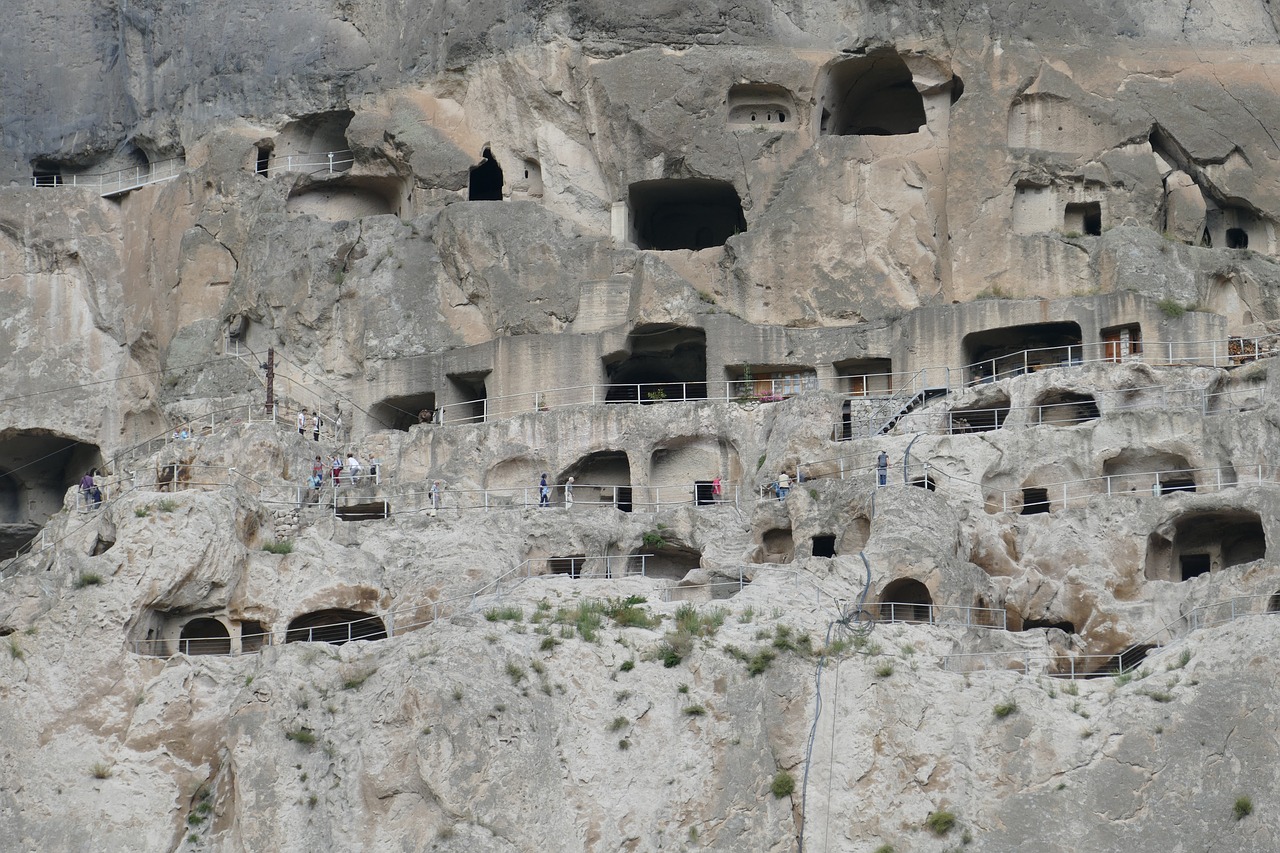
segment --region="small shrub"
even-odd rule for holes
[[[629,749],[632,743],[627,738],[623,738],[619,740],[618,745],[619,750],[625,751]]]
[[[171,499],[163,499],[157,502],[157,507],[161,512],[168,513],[172,512],[177,509],[178,505],[177,502]]]
[[[110,763],[104,762],[95,762],[90,769],[91,774],[93,778],[101,780],[110,778],[113,774],[113,767]]]
[[[693,704],[683,708],[682,711],[685,715],[693,717],[704,716],[707,712],[705,707],[699,704]]]
[[[149,505],[141,505],[139,506],[135,506],[134,511],[134,516],[140,518],[146,517],[150,514],[150,509]]]
[[[102,585],[103,579],[99,574],[86,572],[78,575],[74,583],[75,589],[81,589],[90,586]]]
[[[1187,311],[1186,307],[1176,300],[1166,297],[1158,302],[1157,306],[1165,316],[1175,319],[1183,316]]]
[[[880,678],[888,678],[893,674],[894,670],[892,663],[886,662],[878,665],[875,671],[875,675]]]
[[[795,789],[795,781],[791,774],[785,771],[779,771],[773,778],[770,786],[770,790],[774,797],[780,799],[791,795]]]
[[[1185,668],[1190,661],[1192,656],[1192,653],[1190,649],[1184,649],[1181,653],[1176,663],[1170,664],[1168,668],[1170,671]]]
[[[683,695],[687,695],[689,692],[689,686],[685,683],[681,683],[677,688],[677,693]]]
[[[1074,681],[1068,681],[1062,689],[1062,692],[1071,696],[1079,696],[1079,685]]]
[[[10,655],[13,660],[23,660],[26,654],[17,641],[16,637],[10,637],[8,645]]]
[[[751,657],[747,664],[747,669],[750,676],[754,677],[763,674],[769,667],[775,658],[775,654],[770,649],[763,649]]]
[[[955,814],[948,810],[940,810],[931,813],[927,816],[925,823],[926,827],[934,834],[938,836],[946,835],[955,825],[957,819]]]
[[[996,717],[1002,719],[1009,716],[1018,710],[1018,706],[1016,700],[1009,700],[1009,701],[997,704],[993,707],[993,712]]]
[[[1118,686],[1123,686],[1133,681],[1135,675],[1131,672],[1118,674],[1115,678],[1115,684]]]
[[[305,745],[313,745],[317,739],[315,735],[310,729],[304,727],[300,727],[286,733],[286,738],[297,743]]]
[[[755,613],[754,612],[754,607],[748,606],[738,615],[738,622],[742,624],[747,624],[753,621]]]
[[[539,651],[552,651],[561,642],[555,638],[555,637],[548,635],[543,637],[543,638],[539,645]]]
[[[884,843],[875,849],[872,853],[895,853],[895,849],[892,845],[888,843]]]
[[[635,662],[634,659],[629,659],[622,662],[618,669],[622,672],[628,672],[633,670],[635,666]]]
[[[631,722],[624,716],[618,716],[609,724],[609,732],[617,732],[627,727]]]
[[[666,544],[666,540],[664,536],[661,532],[654,531],[650,531],[643,534],[642,539],[643,545],[647,548],[660,548]]]
[[[625,599],[611,599],[606,603],[604,612],[620,627],[654,628],[661,623],[661,618],[650,614],[638,605],[645,603],[646,599],[641,596],[630,596]]]
[[[491,622],[506,621],[521,622],[523,619],[523,609],[517,606],[507,606],[505,607],[495,608],[485,611],[484,616],[487,621]]]
[[[189,814],[186,823],[191,826],[199,826],[206,819],[204,815],[193,812],[194,813]]]
[[[1167,703],[1173,701],[1173,695],[1167,691],[1159,690],[1151,690],[1142,692],[1154,701],[1161,703]]]
[[[187,839],[188,843],[194,845],[200,843],[200,836],[194,833],[190,833]]]
[[[291,540],[267,541],[262,546],[262,550],[271,554],[284,555],[292,553],[293,549],[293,544]]]
[[[1246,795],[1241,795],[1236,798],[1233,807],[1233,813],[1237,821],[1241,820],[1253,813],[1253,804],[1250,796]]]
[[[518,684],[526,677],[526,672],[524,668],[514,661],[508,661],[505,667],[505,671],[514,684]]]

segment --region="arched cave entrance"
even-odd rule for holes
[[[1044,392],[1037,397],[1034,403],[1037,409],[1038,422],[1043,425],[1070,426],[1100,418],[1100,413],[1096,400],[1092,395],[1057,389],[1053,389]]]
[[[286,643],[301,642],[324,642],[337,645],[356,640],[381,640],[387,637],[385,626],[380,618],[364,612],[345,609],[328,609],[301,615],[290,622],[286,634]]]
[[[1258,513],[1251,510],[1216,510],[1186,513],[1148,536],[1145,577],[1155,580],[1183,581],[1211,572],[1265,558],[1267,551],[1265,532]]]
[[[629,202],[632,219],[634,241],[640,249],[663,250],[698,250],[724,245],[730,236],[747,230],[740,198],[732,183],[718,180],[688,178],[645,181],[632,184],[629,190]]]
[[[963,348],[972,383],[988,382],[1046,368],[1079,363],[1082,359],[1082,333],[1079,324],[1074,322],[1050,322],[985,330],[967,334],[963,340]]]
[[[97,446],[44,430],[11,430],[0,432],[0,559],[9,558],[34,537],[53,514],[61,510],[67,489],[77,484],[88,469],[101,466],[101,455]]]
[[[231,651],[231,643],[229,631],[221,621],[207,616],[191,620],[183,625],[178,644],[180,654],[191,655],[229,655]]]
[[[967,405],[951,409],[948,413],[948,431],[952,434],[960,434],[996,430],[1001,428],[1010,410],[1011,403],[1008,395],[1002,392],[983,398]]]
[[[563,499],[563,485],[571,475],[574,479],[574,504],[602,504],[611,505],[623,512],[632,512],[633,504],[629,462],[626,452],[605,450],[591,453],[577,460],[554,479],[561,488],[553,490],[552,500]]]
[[[504,180],[503,171],[489,148],[483,149],[481,163],[471,169],[469,183],[468,199],[472,201],[501,201],[503,197],[503,186]]]
[[[701,552],[691,547],[675,544],[668,544],[654,548],[643,547],[635,554],[646,553],[650,555],[644,561],[645,575],[650,578],[680,581],[691,571],[700,567],[701,561]],[[633,554],[633,565],[638,567],[641,561]]]
[[[932,599],[927,587],[919,581],[909,578],[901,578],[890,583],[882,594],[879,608],[881,621],[927,623],[931,622]]]
[[[604,357],[604,364],[609,386],[606,401],[611,403],[628,402],[652,403],[668,400],[705,399],[707,395],[706,374],[706,334],[702,329],[662,324],[637,326],[628,337],[627,350]]]
[[[820,130],[821,135],[864,135],[877,136],[911,134],[919,131],[926,123],[923,98],[914,85],[912,73],[899,55],[891,52],[882,52],[862,57],[853,57],[837,63],[831,67],[821,109]]]

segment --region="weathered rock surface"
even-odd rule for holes
[[[0,558],[31,539],[31,552],[0,567],[0,835],[12,850],[888,850],[1275,850],[1280,829],[1275,759],[1280,419],[1280,184],[1277,13],[1270,2],[941,4],[918,2],[439,4],[424,9],[364,0],[197,6],[149,1],[8,9],[0,55]],[[309,488],[313,463],[356,453],[378,482]],[[107,501],[92,509],[76,484],[93,467]],[[263,419],[268,357],[281,417]],[[783,501],[771,489],[782,472],[798,479]],[[956,826],[935,835],[926,821],[953,812]],[[545,472],[554,505],[535,507]]]

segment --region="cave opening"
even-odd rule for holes
[[[634,233],[634,241],[639,248],[662,251],[675,250],[699,250],[724,245],[730,237],[747,229],[740,196],[732,183],[713,179],[688,178],[684,179],[663,179],[633,183],[629,190],[629,201]]]
[[[503,197],[503,190],[504,178],[502,169],[490,149],[486,147],[483,151],[481,162],[470,170],[468,199],[472,201],[501,201]]]
[[[820,128],[821,135],[858,136],[878,136],[911,134],[919,131],[926,123],[923,98],[915,86],[912,74],[902,57],[895,53],[881,53],[861,57],[853,57],[837,63],[830,69]]]

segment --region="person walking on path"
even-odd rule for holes
[[[718,475],[712,480],[712,496],[713,502],[718,503],[721,501],[722,493],[722,484],[720,476]]]
[[[440,509],[441,503],[441,481],[435,479],[429,490],[429,497],[431,509],[429,514],[434,517]]]
[[[297,416],[297,426],[299,435],[305,437],[307,418],[305,411],[306,410],[300,409]]]
[[[567,480],[564,486],[564,499],[566,508],[571,508],[573,504],[573,495],[574,477],[570,476]]]
[[[362,466],[357,456],[353,452],[348,456],[346,464],[350,480],[353,485],[358,484],[362,471]]]
[[[550,495],[551,491],[547,481],[547,477],[546,473],[542,473],[539,488],[539,507],[550,507]]]
[[[317,409],[313,413],[313,435],[314,441],[319,442],[323,421]]]
[[[791,480],[785,469],[780,472],[777,482],[777,496],[780,501],[785,499],[790,490]]]
[[[887,486],[888,456],[886,452],[882,450],[879,454],[876,465],[877,473],[877,482],[879,487]]]
[[[343,469],[343,464],[341,458],[338,456],[331,457],[332,474],[333,482],[336,487],[341,485],[341,477]]]

